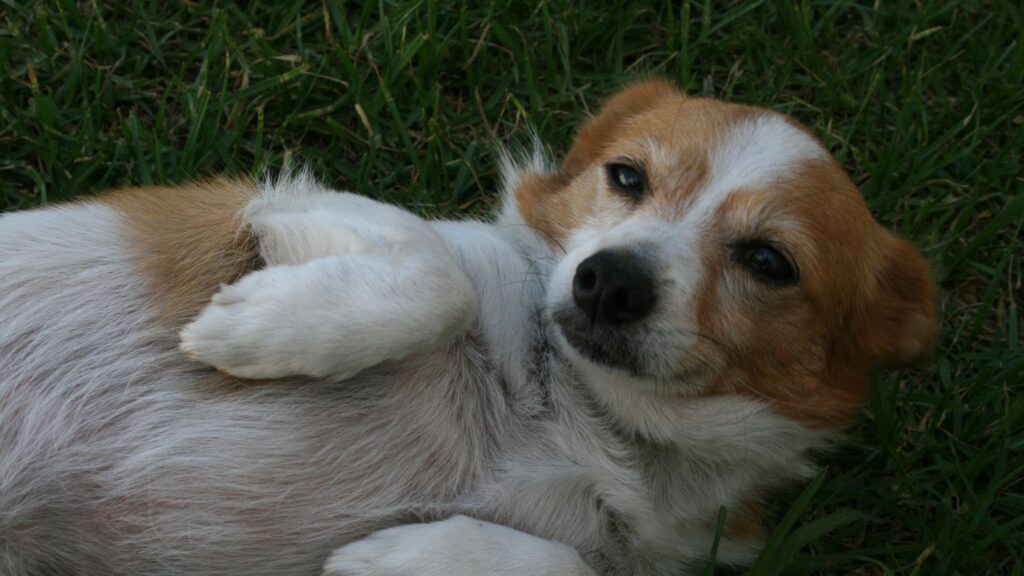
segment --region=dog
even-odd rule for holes
[[[259,183],[223,180],[172,188],[137,189],[0,217],[0,572],[7,574],[185,574],[506,575],[679,574],[702,566],[718,537],[717,561],[738,565],[754,559],[765,534],[760,503],[772,490],[814,475],[813,453],[826,448],[863,406],[871,371],[927,356],[937,335],[935,298],[927,260],[872,219],[855,185],[808,130],[777,112],[685,95],[670,83],[653,79],[626,87],[583,125],[559,166],[542,149],[504,158],[503,204],[495,221],[430,221],[367,198],[328,190],[304,173]]]

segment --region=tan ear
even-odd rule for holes
[[[929,264],[910,242],[894,237],[887,238],[885,263],[878,273],[874,297],[865,313],[865,322],[861,336],[861,343],[871,363],[876,366],[903,365],[923,359],[933,351],[939,330],[936,296]]]
[[[591,164],[598,157],[614,136],[617,129],[628,118],[650,109],[665,98],[682,96],[682,92],[676,86],[665,80],[648,80],[632,85],[610,98],[603,106],[598,115],[588,121],[579,129],[572,148],[563,161],[562,169],[570,176],[575,176]]]
[[[561,172],[550,173],[528,172],[517,176],[514,191],[516,209],[525,224],[532,228],[551,244],[558,246],[566,231],[574,225],[572,208],[570,199],[559,193],[566,185],[566,178]]]

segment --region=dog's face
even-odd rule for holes
[[[598,116],[583,126],[558,175],[523,180],[516,190],[516,206],[526,223],[541,231],[564,253],[549,280],[548,309],[561,350],[591,377],[614,383],[628,393],[679,396],[747,394],[775,405],[781,412],[807,423],[838,424],[860,405],[871,368],[911,360],[928,352],[937,330],[928,264],[909,244],[893,236],[873,220],[853,183],[812,135],[790,118],[767,110],[684,96],[668,83],[650,82],[633,86],[611,99]]]

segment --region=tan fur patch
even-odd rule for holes
[[[141,272],[152,280],[161,306],[161,318],[176,330],[192,319],[209,301],[221,284],[233,282],[260,265],[256,241],[243,226],[239,212],[257,189],[252,181],[219,179],[208,182],[175,187],[158,187],[126,189],[105,195],[100,200],[120,212],[131,229],[132,237],[139,255]]]
[[[724,534],[731,539],[743,542],[760,542],[766,537],[766,532],[761,506],[755,501],[749,501],[727,511]]]
[[[599,114],[581,127],[578,132],[572,148],[563,161],[563,171],[572,176],[576,176],[593,162],[611,142],[622,125],[625,119],[647,111],[666,99],[682,97],[682,93],[671,83],[660,80],[651,80],[630,86],[609,99],[603,106]]]
[[[579,214],[574,203],[580,199],[570,195],[560,193],[567,180],[564,174],[545,174],[529,173],[521,176],[515,191],[516,207],[524,222],[551,244],[558,244],[564,237],[567,231],[577,226]]]
[[[721,205],[716,220],[724,222],[755,210],[767,213],[782,211],[796,219],[809,242],[801,242],[800,287],[787,296],[775,296],[768,310],[763,311],[756,322],[732,312],[757,306],[755,302],[739,303],[726,299],[730,288],[719,285],[720,273],[708,274],[698,299],[700,329],[713,343],[705,342],[709,356],[725,353],[724,364],[730,367],[704,394],[742,394],[767,402],[784,414],[807,425],[830,428],[843,427],[865,402],[870,372],[882,366],[910,361],[931,350],[937,330],[934,296],[926,262],[907,242],[895,239],[871,218],[856,188],[834,163],[812,162],[805,166],[773,194],[745,194],[740,190]],[[705,263],[706,270],[717,271],[719,264]],[[770,199],[758,207],[756,198]],[[724,352],[717,344],[728,343]]]

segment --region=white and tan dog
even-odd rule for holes
[[[791,119],[771,111],[684,96],[665,82],[646,82],[619,93],[584,127],[560,168],[540,158],[505,166],[505,206],[496,222],[431,222],[362,197],[328,191],[303,175],[263,185],[222,181],[173,189],[126,190],[91,200],[0,217],[0,574],[56,574],[334,574],[361,575],[678,574],[708,557],[720,507],[728,509],[718,560],[741,564],[756,555],[762,531],[757,504],[768,490],[811,473],[810,455],[846,424],[862,403],[871,369],[927,354],[937,331],[928,265],[916,251],[873,221],[854,185],[817,141]]]

